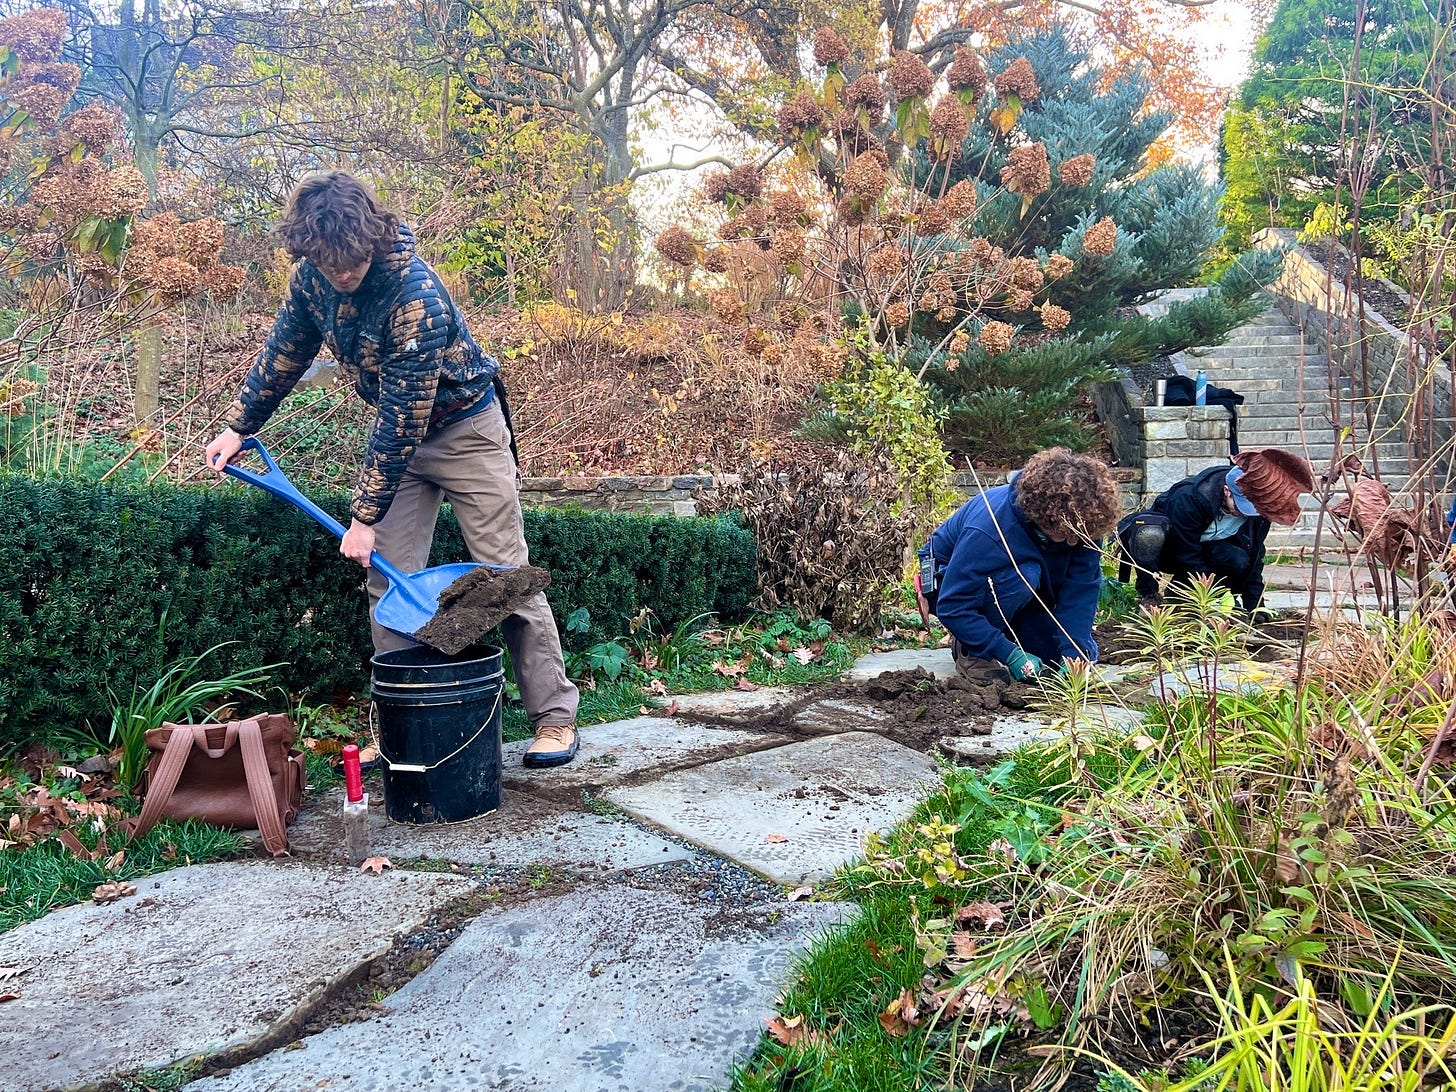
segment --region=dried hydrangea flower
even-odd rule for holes
[[[896,300],[888,305],[884,312],[886,321],[891,327],[903,327],[909,322],[911,314],[909,306],[904,300]]]
[[[766,333],[759,326],[749,325],[745,331],[741,341],[742,347],[748,355],[756,357],[762,354],[771,342]]]
[[[776,190],[769,196],[769,207],[773,219],[781,224],[805,223],[809,218],[809,212],[806,200],[800,195],[790,190]]]
[[[1086,253],[1097,256],[1110,256],[1115,248],[1117,233],[1117,224],[1110,218],[1102,218],[1086,230],[1083,240],[1083,248]]]
[[[1052,333],[1059,333],[1065,330],[1069,325],[1072,317],[1069,311],[1048,301],[1043,303],[1040,309],[1042,321],[1045,328]]]
[[[241,290],[245,281],[245,271],[239,267],[223,264],[214,264],[203,273],[203,283],[209,295],[215,299],[222,300],[234,298]]]
[[[955,46],[954,58],[947,71],[947,84],[954,91],[969,90],[976,99],[983,93],[987,85],[987,76],[983,63],[976,52],[964,44]]]
[[[729,252],[727,247],[716,247],[704,254],[703,263],[704,269],[710,272],[719,273],[725,272],[729,267]]]
[[[749,200],[759,197],[763,187],[762,177],[755,166],[748,164],[733,168],[728,173],[726,180],[726,191]]]
[[[876,120],[887,104],[887,95],[884,87],[874,75],[865,73],[849,83],[842,93],[842,99],[846,107],[854,109],[864,109]]]
[[[1050,165],[1044,144],[1039,142],[1029,145],[1019,146],[1011,149],[1008,163],[1001,171],[1001,180],[1008,190],[1028,198],[1043,194],[1050,186]]]
[[[865,152],[855,157],[846,169],[844,175],[844,184],[847,191],[864,203],[876,202],[889,186],[889,179],[886,167],[882,162],[882,156],[874,152]]]
[[[704,180],[704,191],[709,200],[715,202],[722,202],[727,195],[729,175],[726,171],[719,171],[708,175]]]
[[[179,302],[195,294],[202,284],[201,273],[190,263],[176,257],[159,257],[142,270],[142,279],[161,301],[168,303]]]
[[[994,78],[994,85],[999,95],[1014,95],[1025,104],[1039,97],[1040,91],[1032,65],[1026,57],[1020,57]]]
[[[919,212],[915,220],[913,229],[916,236],[925,237],[943,234],[950,230],[952,224],[950,219],[944,211],[937,205],[928,205]]]
[[[86,145],[87,150],[98,154],[105,151],[115,140],[118,130],[118,117],[95,101],[64,118],[63,129],[67,134]]]
[[[849,47],[832,27],[824,26],[817,29],[813,37],[813,52],[816,63],[821,66],[843,63],[849,56]]]
[[[679,225],[673,225],[658,234],[654,240],[654,247],[663,258],[672,264],[690,270],[696,263],[697,244],[689,232]]]
[[[866,254],[865,265],[867,273],[877,281],[891,282],[898,278],[904,268],[909,253],[896,243],[884,242]]]
[[[776,118],[780,136],[785,143],[794,143],[811,129],[821,126],[825,119],[824,112],[816,100],[807,91],[802,91],[781,107]]]
[[[847,196],[839,200],[836,206],[837,213],[843,225],[847,227],[857,227],[867,222],[871,215],[869,206],[853,196]]]
[[[805,238],[800,232],[790,229],[780,228],[773,231],[770,246],[776,257],[786,265],[802,262],[806,252]]]
[[[979,345],[989,354],[995,356],[1006,352],[1011,346],[1014,335],[1014,328],[1009,324],[995,320],[984,322],[978,334]]]
[[[1016,288],[1033,292],[1041,288],[1044,280],[1042,271],[1035,259],[1027,257],[1018,257],[1011,260],[1010,281]]]
[[[52,61],[60,54],[67,29],[65,13],[55,8],[34,8],[0,20],[0,43],[4,43],[23,61],[35,63]]]
[[[139,169],[130,164],[123,164],[109,170],[91,188],[97,216],[113,220],[138,215],[150,201],[150,194],[146,182]],[[218,223],[216,246],[219,250],[222,242],[222,228]],[[215,261],[216,248],[210,258]]]
[[[952,221],[961,221],[975,214],[978,205],[975,183],[969,179],[963,179],[949,188],[939,200],[938,205]]]
[[[905,50],[896,52],[888,78],[889,85],[899,100],[927,97],[934,85],[935,77],[925,62],[920,56]]]
[[[969,336],[965,330],[961,329],[953,335],[949,344],[949,349],[951,353],[957,356],[965,352],[969,345]]]
[[[717,316],[726,321],[731,321],[742,316],[743,312],[743,304],[736,294],[728,290],[718,290],[710,293],[709,300],[710,307]]]
[[[970,130],[970,122],[961,103],[952,96],[943,96],[932,110],[930,121],[930,134],[934,142],[944,150],[943,159],[954,159],[959,157],[962,144]]]
[[[1074,266],[1073,260],[1065,255],[1058,253],[1054,253],[1048,258],[1045,273],[1048,280],[1057,280],[1064,276],[1072,270]]]
[[[1030,310],[1034,304],[1034,294],[1030,291],[1014,287],[1009,290],[1007,297],[1007,305],[1010,310],[1020,312]]]
[[[218,261],[224,241],[224,229],[222,223],[214,217],[204,217],[188,223],[180,238],[181,245],[180,256],[204,272],[208,270]]]
[[[1089,153],[1084,153],[1063,161],[1058,167],[1058,176],[1064,184],[1077,188],[1084,187],[1090,183],[1096,166],[1096,157]]]

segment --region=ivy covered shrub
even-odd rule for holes
[[[339,556],[337,541],[303,516],[256,490],[109,487],[0,474],[0,499],[7,516],[0,530],[0,748],[58,728],[109,723],[113,699],[157,678],[172,661],[230,641],[207,661],[218,677],[277,661],[287,663],[271,680],[289,694],[330,698],[336,691],[359,692],[367,686],[369,645],[363,570]],[[577,607],[588,607],[593,625],[588,633],[564,635],[582,643],[625,632],[629,618],[646,605],[668,626],[708,610],[731,622],[743,614],[754,591],[754,544],[748,532],[725,521],[565,511],[529,511],[525,527],[534,563],[552,570],[555,581],[547,593],[560,623]],[[466,557],[455,521],[443,512],[434,563]],[[346,519],[347,497],[341,493],[314,497],[328,511]]]

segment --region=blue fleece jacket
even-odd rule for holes
[[[933,533],[931,543],[939,576],[935,613],[947,630],[964,645],[969,655],[1005,661],[1017,645],[1014,624],[1017,615],[1029,605],[1035,608],[1033,590],[1065,632],[1056,637],[1062,657],[1095,661],[1098,653],[1091,631],[1101,584],[1101,551],[1089,545],[1054,543],[1037,532],[1015,503],[1013,484],[990,489],[967,502]]]

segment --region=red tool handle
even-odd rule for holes
[[[363,797],[363,782],[360,761],[360,753],[357,745],[351,744],[343,746],[342,756],[346,787],[347,800],[352,803],[361,801]]]

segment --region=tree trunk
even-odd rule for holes
[[[151,318],[142,319],[135,336],[136,358],[136,381],[134,401],[134,417],[137,427],[148,427],[155,424],[154,418],[159,408],[159,381],[162,352],[162,339],[160,329]]]

